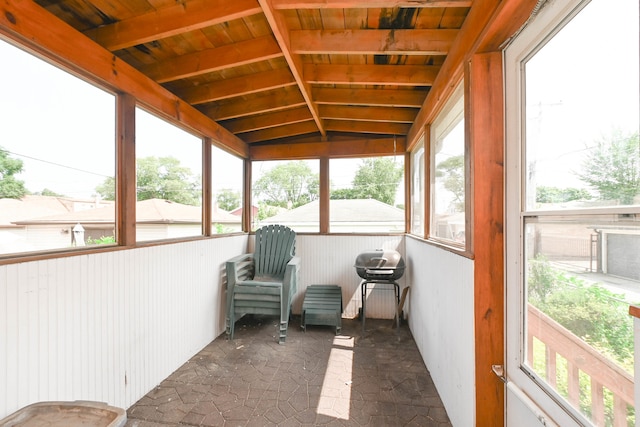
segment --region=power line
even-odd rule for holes
[[[14,156],[18,156],[45,163],[64,168],[81,172],[98,176],[106,178],[113,178],[113,176],[109,176],[90,171],[85,170],[49,161],[37,158],[30,156],[17,153],[4,149],[2,150]]]

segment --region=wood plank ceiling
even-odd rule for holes
[[[205,114],[248,144],[274,144],[316,141],[343,141],[406,136],[455,40],[471,7],[472,0],[83,0],[35,0],[42,6]]]

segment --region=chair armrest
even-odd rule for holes
[[[300,257],[294,256],[288,263],[285,269],[285,273],[283,281],[283,300],[288,302],[290,304],[294,295],[296,294],[297,290],[299,276],[300,262]]]
[[[254,258],[253,253],[247,253],[232,258],[226,261],[227,287],[228,290],[232,290],[237,282],[253,278],[254,272]]]

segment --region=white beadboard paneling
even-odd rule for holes
[[[124,408],[130,406],[203,347],[224,331],[224,298],[223,265],[228,258],[246,251],[247,236],[233,236],[206,240],[0,266],[0,419],[33,402],[49,400],[96,400]]]
[[[428,368],[453,425],[458,426],[474,426],[475,403],[474,385],[475,377],[474,304],[474,261],[412,238],[406,238],[406,246],[409,269],[406,274],[411,283],[409,324],[417,345]]]
[[[342,287],[344,311],[343,316],[347,318],[355,318],[361,305],[360,288],[361,278],[357,275],[354,265],[357,255],[365,251],[379,248],[398,251],[404,258],[404,236],[399,235],[393,236],[353,235],[337,236],[297,235],[296,254],[301,257],[300,286],[293,305],[293,313],[300,314],[305,289],[308,285],[317,284],[336,284]],[[393,319],[395,313],[395,299],[393,290],[375,290],[367,299],[367,318]],[[398,282],[402,288],[408,283],[404,275]]]

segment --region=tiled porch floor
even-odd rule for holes
[[[300,327],[300,317],[294,317],[289,326],[286,344],[277,344],[276,318],[271,317],[246,316],[236,324],[235,341],[229,341],[224,334],[212,342],[128,410],[128,427],[176,426],[419,426],[452,426],[407,325],[396,330],[391,320],[367,319],[365,336],[361,337],[361,322],[344,318],[341,334],[337,336],[333,327],[310,325],[305,333]]]

